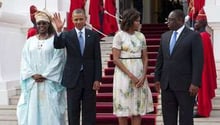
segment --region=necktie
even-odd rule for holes
[[[83,56],[84,47],[85,43],[82,35],[82,31],[80,31],[79,34],[78,38],[80,46],[81,53]]]
[[[171,55],[176,42],[176,39],[178,32],[174,31],[171,38],[170,43],[170,55]]]

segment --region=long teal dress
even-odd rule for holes
[[[64,114],[66,106],[65,95],[65,88],[61,84],[62,74],[65,61],[65,54],[64,50],[54,49],[53,45],[53,41],[54,37],[53,36],[45,40],[39,40],[35,35],[27,40],[23,49],[22,55],[21,68],[21,77],[20,81],[21,91],[21,95],[17,107],[17,116],[19,125],[64,125],[65,121]],[[35,74],[40,74],[47,78],[44,82],[38,83],[34,81],[31,76]]]

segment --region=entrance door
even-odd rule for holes
[[[182,2],[179,0],[158,0],[160,1],[159,5],[160,7],[158,9],[158,13],[159,11],[158,16],[158,23],[162,23],[166,22],[166,20],[170,12],[175,9],[183,9]]]
[[[162,23],[166,22],[166,18],[167,18],[169,13],[173,10],[176,9],[183,9],[181,0],[141,0],[119,0],[119,11],[120,15],[122,14],[125,9],[131,8],[135,8],[135,2],[139,3],[137,4],[142,4],[144,5],[139,5],[137,6],[141,6],[137,8],[140,9],[140,7],[143,7],[142,12],[141,11],[143,18],[143,24],[150,23]]]

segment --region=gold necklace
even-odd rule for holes
[[[43,47],[44,41],[46,40],[39,40],[38,38],[38,44],[37,45],[38,49],[42,49]]]
[[[37,38],[38,40],[37,47],[38,49],[42,49],[44,44],[45,40],[49,38],[47,37],[50,35],[47,34],[43,37],[40,36],[40,33]]]

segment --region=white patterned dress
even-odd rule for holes
[[[113,83],[113,114],[114,114],[119,117],[123,117],[137,115],[144,115],[148,112],[152,112],[153,110],[153,106],[152,95],[148,85],[147,78],[146,80],[143,87],[139,88],[136,88],[129,77],[116,66],[115,69]],[[141,51],[147,47],[145,38],[143,34],[139,32],[135,32],[135,33],[131,35],[126,32],[122,31],[119,31],[115,36],[113,40],[113,48],[115,48],[121,50],[121,53],[120,58],[125,58],[120,60],[128,70],[132,73],[138,78],[142,77],[143,71],[143,63],[141,58],[137,59],[125,59],[128,58],[136,58],[141,57]]]

